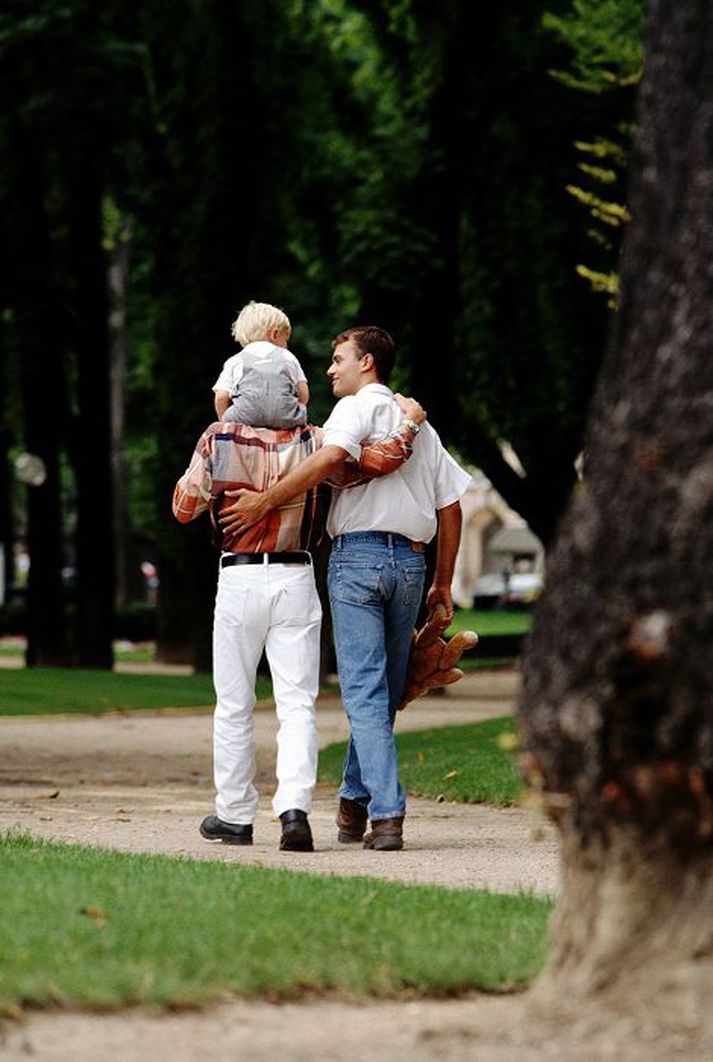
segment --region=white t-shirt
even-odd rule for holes
[[[331,537],[348,532],[375,530],[399,533],[415,541],[429,542],[437,532],[437,511],[459,500],[466,491],[471,478],[445,450],[436,432],[425,422],[413,442],[413,455],[397,471],[361,485],[334,492],[326,528]],[[360,457],[362,444],[383,440],[404,417],[387,386],[376,383],[367,385],[354,394],[338,401],[324,427],[323,444],[340,446],[356,459]]]
[[[213,386],[213,391],[227,391],[233,398],[237,395],[244,368],[244,352],[250,352],[253,356],[255,367],[259,369],[260,360],[277,362],[286,372],[295,388],[297,384],[306,380],[305,374],[296,356],[290,351],[266,341],[256,341],[245,346],[243,350],[233,355],[225,361],[223,368],[216,382]]]

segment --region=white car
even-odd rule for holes
[[[543,586],[543,575],[536,572],[517,572],[511,573],[496,572],[485,574],[478,579],[474,592],[474,608],[492,608],[498,605],[530,605],[540,596]]]

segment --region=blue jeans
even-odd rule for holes
[[[339,797],[364,803],[372,822],[405,814],[405,792],[398,779],[398,764],[393,732],[394,719],[404,686],[414,625],[423,592],[425,561],[423,553],[414,551],[410,540],[400,535],[381,532],[355,532],[335,537],[329,564],[328,584],[342,697],[351,728]]]

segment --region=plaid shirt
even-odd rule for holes
[[[326,513],[327,491],[321,486],[311,489],[272,511],[260,522],[240,533],[223,533],[218,522],[219,513],[232,501],[223,495],[226,490],[245,488],[263,491],[285,476],[322,445],[322,429],[310,426],[287,430],[256,428],[232,422],[211,424],[199,439],[189,467],[175,486],[172,512],[181,523],[189,522],[208,510],[212,521],[215,543],[224,551],[240,553],[308,550],[316,546],[322,535]],[[385,440],[363,447],[359,462],[348,460],[330,482],[335,487],[343,487],[384,475],[398,468],[412,453],[413,433],[404,425],[399,425]]]

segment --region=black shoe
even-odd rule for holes
[[[282,813],[279,817],[282,824],[282,832],[279,847],[281,851],[313,852],[314,848],[311,830],[306,813],[298,809],[291,809]]]
[[[199,828],[201,836],[209,840],[219,840],[226,844],[253,845],[253,826],[248,824],[231,824],[223,821],[214,815],[210,815],[203,820]]]

